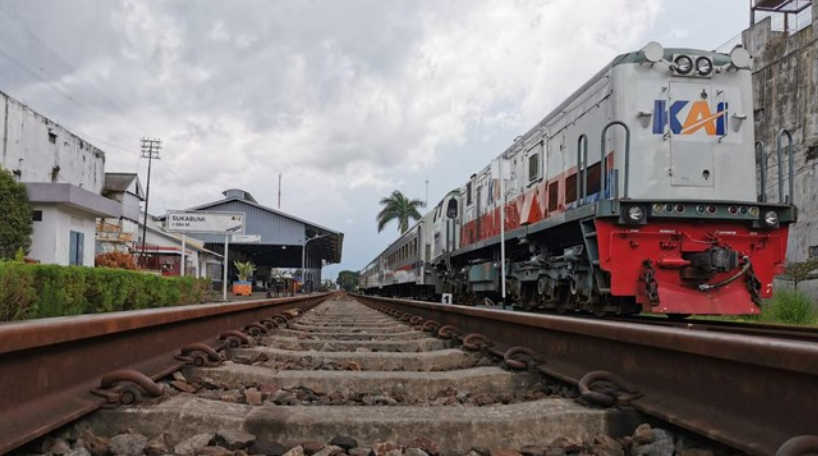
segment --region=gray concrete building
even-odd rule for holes
[[[784,128],[792,134],[794,146],[794,203],[799,207],[799,222],[791,229],[788,256],[792,261],[802,261],[811,256],[818,256],[818,144],[818,45],[814,31],[818,22],[818,9],[812,9],[812,24],[794,33],[773,30],[773,17],[768,17],[755,24],[743,33],[743,44],[753,54],[755,121],[756,140],[765,143],[765,158],[769,170],[765,191],[772,201],[780,200],[776,147],[780,133]],[[788,172],[785,152],[784,157],[784,197],[788,190],[787,176]],[[787,141],[786,136],[782,136],[782,149],[786,149]]]
[[[742,34],[743,45],[753,56],[754,111],[756,139],[764,144],[763,160],[768,164],[768,178],[764,189],[770,201],[778,201],[781,197],[778,174],[777,143],[781,135],[781,148],[785,150],[789,140],[781,132],[785,129],[792,134],[794,150],[794,189],[793,200],[799,210],[799,221],[791,229],[787,255],[789,261],[801,261],[818,256],[818,8],[813,8],[810,2],[794,2],[786,0],[756,1],[755,4],[768,4],[786,11],[788,7],[791,13],[778,13],[759,20]],[[786,152],[783,157],[784,197],[788,194]]]

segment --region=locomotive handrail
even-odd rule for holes
[[[586,186],[587,172],[587,160],[588,138],[584,133],[578,137],[577,154],[577,195],[578,207],[584,204],[587,190]]]
[[[759,139],[755,144],[756,153],[758,157],[759,162],[760,174],[760,188],[761,186],[760,201],[762,203],[767,201],[766,195],[767,173],[767,159],[765,149],[765,143]]]
[[[603,128],[601,135],[601,178],[600,199],[605,199],[607,172],[607,163],[605,149],[605,137],[609,128],[618,125],[623,127],[626,133],[625,158],[624,169],[625,167],[624,188],[624,198],[628,198],[629,176],[630,144],[631,135],[629,127],[623,121],[612,121]]]
[[[786,129],[782,129],[779,133],[776,140],[777,147],[776,148],[778,172],[779,202],[794,204],[794,165],[793,148],[794,144],[792,134]],[[784,198],[783,191],[784,186],[783,181],[783,169],[781,143],[782,136],[787,136],[788,140],[788,166],[789,192],[787,200]]]

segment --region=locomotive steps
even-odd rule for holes
[[[434,443],[425,453],[452,455],[467,454],[471,448],[520,449],[527,445],[549,446],[557,441],[591,442],[600,435],[620,436],[633,430],[633,414],[612,409],[589,409],[562,395],[562,386],[549,385],[539,374],[511,372],[498,367],[494,360],[446,346],[450,344],[354,301],[337,300],[324,303],[259,340],[256,346],[228,350],[228,361],[219,367],[189,368],[172,382],[174,393],[156,404],[100,411],[76,426],[80,429],[91,430],[95,435],[112,436],[129,431],[150,437],[164,434],[170,449],[179,444],[176,453],[182,453],[190,439],[199,435],[202,442],[214,442],[219,433],[245,434],[252,443],[247,453],[277,454],[269,448],[290,449],[290,456],[301,456],[312,442],[329,442],[340,435],[357,439],[357,456],[365,456],[365,451],[384,456],[384,442],[393,442],[392,450],[419,446],[409,443],[421,437]],[[326,456],[342,453],[344,449],[326,449]]]

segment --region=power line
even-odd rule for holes
[[[35,62],[35,69],[31,69],[28,65],[7,51],[0,48],[0,52],[13,64],[26,73],[40,81],[53,91],[70,102],[86,108],[95,110],[106,117],[110,114],[96,106],[86,103],[72,96],[68,91],[63,89],[64,85],[60,82],[57,73],[49,70],[48,63],[56,62],[71,74],[84,81],[89,89],[96,93],[115,114],[126,120],[138,130],[144,134],[144,129],[130,117],[120,112],[115,102],[101,92],[95,89],[92,83],[87,79],[70,63],[65,60],[27,27],[22,19],[0,4],[0,11],[6,16],[0,15],[0,19],[5,19],[5,23],[12,26],[0,28],[13,31],[14,27],[24,35],[23,40],[19,41],[13,40],[8,40],[26,54],[28,59],[39,60],[40,66]],[[136,150],[122,146],[89,134],[60,121],[61,124],[85,137],[91,138],[96,142],[130,153],[138,155]],[[169,169],[172,174],[187,188],[192,190],[191,186],[174,171]],[[43,75],[49,76],[54,82],[47,80]],[[44,55],[40,55],[39,50],[44,50]],[[23,46],[28,45],[28,50]],[[28,38],[28,44],[24,39]]]
[[[55,61],[60,64],[72,74],[81,79],[87,84],[89,89],[94,92],[118,115],[127,121],[139,131],[144,134],[145,130],[132,119],[123,113],[118,112],[120,109],[107,95],[94,88],[93,84],[84,77],[75,67],[65,60],[27,27],[22,19],[1,5],[0,6],[0,12],[2,12],[18,26],[17,30],[20,30],[28,37],[29,41],[45,50],[50,60],[46,62]],[[45,67],[43,64],[43,72]]]

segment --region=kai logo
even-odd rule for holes
[[[725,136],[727,128],[727,116],[728,102],[719,102],[715,113],[711,111],[709,103],[705,100],[698,100],[694,101],[678,100],[673,102],[668,106],[667,100],[655,100],[653,121],[653,134],[665,134],[665,129],[669,123],[671,133],[675,135],[691,135],[703,130],[709,136]],[[686,114],[681,113],[688,107]]]

